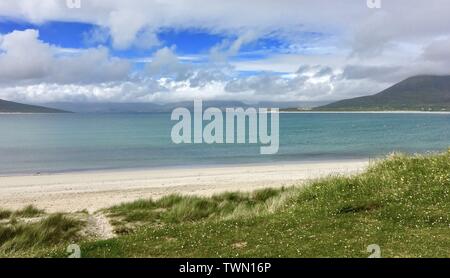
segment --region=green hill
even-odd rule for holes
[[[9,101],[1,100],[0,98],[0,113],[67,113],[66,111],[38,106],[23,104]]]
[[[450,76],[438,76],[425,75],[412,77],[400,82],[385,90],[375,95],[360,97],[338,101],[327,105],[318,107],[313,110],[322,111],[363,111],[404,110],[437,111],[450,110]]]

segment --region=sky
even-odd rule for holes
[[[269,1],[265,0],[164,0],[0,0],[0,99],[30,103],[65,102],[146,102],[166,103],[196,99],[211,100],[238,100],[250,103],[261,101],[328,101],[376,93],[408,77],[421,74],[450,75],[450,0],[347,0],[343,1],[323,0],[310,1],[294,0]]]

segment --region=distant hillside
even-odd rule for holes
[[[193,101],[185,101],[183,102],[177,102],[164,104],[150,103],[87,103],[65,102],[56,102],[46,103],[45,106],[63,110],[71,111],[79,113],[142,113],[165,112],[169,112],[178,107],[185,107],[189,109],[193,108]],[[249,107],[274,108],[278,108],[282,109],[290,107],[302,107],[309,108],[324,104],[329,102],[273,102],[267,101],[250,104],[238,101],[229,101],[218,100],[214,101],[203,101],[203,108],[212,107],[216,107],[222,109],[236,107],[241,107],[245,108]]]
[[[415,76],[402,81],[383,91],[374,95],[343,100],[315,108],[314,110],[321,111],[366,111],[371,110],[375,111],[390,110],[408,110],[431,111],[439,111],[450,110],[450,76]]]
[[[0,98],[0,113],[66,113],[66,111],[38,106],[23,104],[9,101],[1,100]]]

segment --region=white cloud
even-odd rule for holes
[[[103,45],[107,43],[110,38],[109,31],[107,28],[103,27],[95,27],[88,31],[83,33],[83,42],[87,45]]]
[[[132,47],[141,49],[160,48],[153,56],[144,60],[147,64],[142,72],[135,72],[130,61],[112,57],[108,49],[101,47],[85,49],[62,49],[39,40],[39,34],[36,30],[17,31],[0,36],[0,97],[11,99],[33,101],[69,100],[86,101],[165,101],[190,99],[194,97],[251,100],[322,100],[364,95],[376,92],[404,78],[417,74],[450,74],[450,3],[446,0],[408,0],[382,1],[382,9],[368,9],[365,0],[333,1],[326,0],[310,1],[286,0],[279,1],[263,0],[238,1],[184,0],[161,1],[119,0],[82,0],[82,9],[68,9],[64,0],[1,0],[0,5],[0,16],[41,24],[48,21],[67,21],[91,23],[98,27],[84,35],[87,45],[95,46],[111,42],[114,48],[124,50]],[[209,63],[194,63],[189,59],[182,59],[176,55],[176,47],[163,46],[156,33],[165,28],[178,30],[197,29],[215,34],[221,33],[238,39],[224,41],[210,50]],[[263,37],[282,39],[285,44],[285,52],[252,59],[232,59],[241,52],[243,46],[254,42]],[[310,32],[323,35],[312,41],[303,34]],[[258,75],[242,77],[241,72],[258,72]]]
[[[55,20],[84,22],[97,25],[109,31],[115,48],[124,49],[133,46],[147,48],[160,45],[156,33],[163,28],[186,29],[194,28],[216,33],[223,32],[241,36],[228,50],[239,49],[241,44],[254,39],[255,34],[260,36],[269,34],[281,37],[295,45],[302,42],[301,32],[308,31],[340,35],[339,47],[347,47],[356,55],[366,56],[379,54],[387,48],[405,41],[424,44],[432,37],[448,35],[450,23],[450,3],[446,0],[405,0],[383,1],[381,9],[368,9],[365,0],[331,1],[327,0],[308,1],[288,0],[277,1],[267,0],[251,0],[247,1],[231,0],[225,1],[195,0],[150,1],[130,0],[98,0],[82,1],[81,9],[68,9],[65,0],[42,0],[38,1],[22,0],[1,0],[0,5],[0,16],[11,17],[38,23]],[[322,47],[326,48],[334,46],[336,42]]]
[[[64,0],[43,0],[39,1],[19,0],[1,0],[0,5],[0,15],[19,18],[29,21],[36,22],[59,20],[85,22],[107,27],[111,32],[114,44],[118,48],[125,48],[131,46],[141,31],[147,28],[154,31],[167,27],[178,29],[199,28],[217,33],[222,32],[234,34],[241,34],[253,29],[260,33],[268,33],[276,31],[282,34],[298,33],[298,31],[322,28],[329,29],[344,29],[352,25],[352,21],[357,22],[362,20],[371,12],[366,6],[365,0],[356,0],[339,3],[332,1],[307,1],[287,0],[283,1],[257,0],[242,1],[236,0],[223,1],[197,0],[150,1],[130,0],[126,1],[118,0],[98,0],[82,1],[82,9],[68,9]]]
[[[443,38],[437,39],[432,42],[428,45],[425,48],[423,52],[423,58],[429,61],[440,62],[450,62],[450,37],[446,37],[448,38]]]
[[[325,0],[309,1],[287,0],[278,1],[266,0],[251,0],[247,1],[231,0],[225,1],[195,0],[150,1],[132,0],[98,0],[82,1],[82,9],[68,9],[65,0],[42,0],[38,1],[22,0],[1,0],[0,5],[0,15],[18,18],[37,23],[55,20],[86,22],[106,27],[110,30],[115,47],[124,48],[132,45],[142,30],[156,31],[166,27],[178,29],[200,28],[214,32],[225,32],[233,34],[241,34],[250,31],[261,34],[274,32],[288,39],[299,41],[290,34],[296,34],[300,31],[311,31],[339,33],[352,41],[356,52],[370,51],[384,46],[388,43],[406,39],[419,40],[448,33],[450,22],[450,3],[446,0],[407,0],[383,1],[382,9],[369,9],[365,0],[333,1]]]
[[[238,36],[237,40],[231,41],[227,39],[223,41],[219,44],[213,47],[210,51],[210,58],[213,62],[218,63],[227,63],[229,58],[238,54],[241,48],[245,45],[254,41],[258,38],[258,34],[254,31],[250,30]]]
[[[180,60],[175,54],[173,48],[164,47],[156,51],[151,61],[152,62],[147,65],[147,69],[150,75],[168,75],[173,74],[177,75],[184,74],[188,70],[189,66],[185,64],[181,64]]]
[[[50,46],[39,41],[38,38],[38,32],[35,30],[28,30],[24,31],[15,31],[9,34],[2,36],[0,42],[0,80],[15,80],[43,78],[49,73],[52,59],[52,51]]]
[[[63,55],[60,49],[39,40],[39,32],[35,30],[29,29],[24,31],[14,31],[8,34],[1,36],[0,45],[0,81],[5,83],[22,82],[30,82],[37,83],[41,82],[62,83],[92,83],[123,80],[127,78],[130,68],[129,62],[115,58],[109,57],[109,51],[105,48],[93,48],[73,53],[69,51]]]

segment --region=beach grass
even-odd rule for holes
[[[0,209],[0,220],[7,219],[12,215],[12,211],[3,209]]]
[[[84,224],[83,222],[76,218],[59,213],[46,215],[44,211],[36,209],[32,206],[28,206],[23,209],[15,212],[3,210],[0,213],[3,216],[0,223],[0,257],[17,256],[26,256],[33,254],[34,250],[40,250],[73,241],[80,240],[81,238],[79,233]]]
[[[18,211],[5,210],[0,208],[0,220],[3,220],[8,219],[12,217],[16,217],[29,218],[36,217],[44,213],[44,211],[40,210],[35,207],[31,205],[29,205]]]
[[[268,200],[279,196],[285,192],[286,188],[276,189],[269,189],[260,190],[250,193],[231,192],[213,196],[210,198],[191,196],[169,195],[155,201],[151,200],[141,200],[131,203],[119,205],[105,211],[109,216],[117,234],[126,234],[131,233],[140,227],[147,226],[187,223],[210,219],[222,219],[252,214],[253,215],[267,211]]]
[[[374,244],[380,245],[381,257],[450,257],[449,247],[450,237],[450,152],[440,154],[422,155],[393,154],[381,161],[373,163],[364,173],[348,177],[340,176],[329,177],[314,181],[307,186],[260,190],[252,193],[227,193],[209,197],[171,195],[158,200],[142,200],[113,207],[102,212],[109,218],[117,234],[115,238],[104,240],[79,240],[83,257],[369,257],[367,246]],[[41,249],[35,249],[24,255],[58,257],[66,256],[64,248],[43,244]]]
[[[17,217],[29,218],[36,217],[43,214],[45,212],[42,210],[40,210],[35,207],[31,205],[29,205],[24,208],[13,213],[12,215],[16,217]]]

